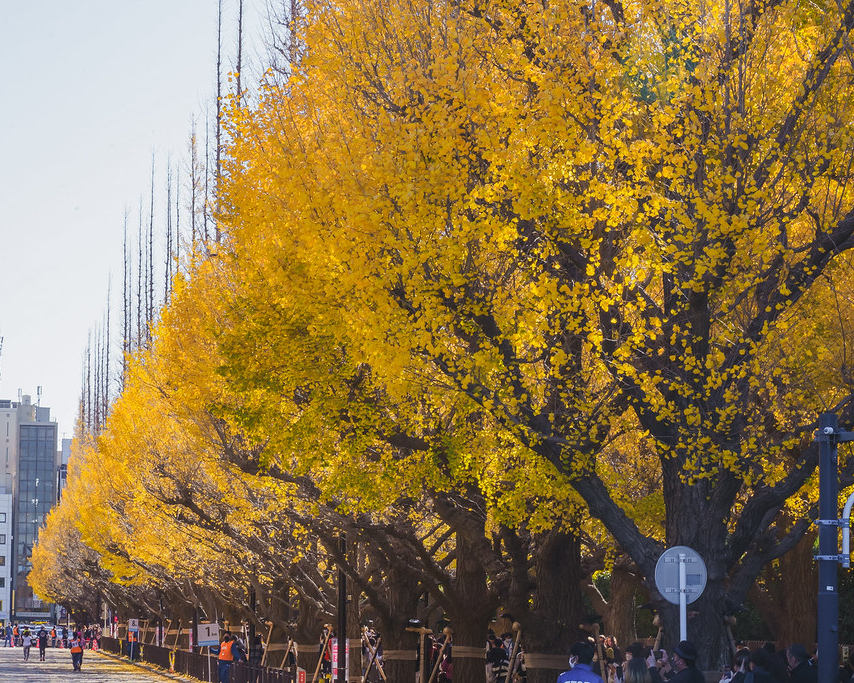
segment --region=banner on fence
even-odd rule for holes
[[[333,680],[336,678],[339,666],[338,640],[337,638],[331,638],[332,648],[332,664],[331,662]],[[349,639],[345,639],[345,645],[346,651],[345,672],[349,671],[349,658],[350,660],[349,651]]]

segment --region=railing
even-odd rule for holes
[[[100,646],[103,651],[128,657],[154,665],[164,669],[187,675],[211,683],[218,683],[217,668],[218,664],[216,656],[180,650],[172,650],[154,645],[141,645],[135,642],[132,654],[128,649],[128,642],[114,638],[102,637]],[[294,683],[294,677],[290,672],[268,667],[250,666],[244,663],[235,663],[231,668],[231,683]]]

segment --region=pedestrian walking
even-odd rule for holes
[[[54,625],[51,629],[50,633],[51,643],[51,647],[55,648],[56,646],[57,634],[56,628]]]
[[[40,661],[45,661],[46,657],[46,650],[48,642],[48,634],[44,627],[41,627],[37,635],[37,643],[39,650],[39,657]]]
[[[22,635],[22,640],[24,660],[28,662],[33,639],[30,630],[25,628]]]
[[[80,671],[82,667],[83,653],[83,646],[82,641],[77,633],[73,633],[70,641],[69,642],[69,647],[72,659],[72,663],[74,671]]]
[[[7,624],[5,628],[5,640],[4,647],[12,647],[13,630],[11,625]]]
[[[33,635],[28,628],[25,628],[21,637],[21,643],[24,647],[24,661],[26,662],[30,661],[30,649],[33,645]]]

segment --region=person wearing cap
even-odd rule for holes
[[[705,678],[703,674],[696,666],[696,662],[698,655],[697,650],[693,643],[687,640],[683,640],[674,648],[671,659],[672,664],[676,674],[668,678],[669,683],[705,683]]]
[[[592,671],[592,664],[594,653],[594,647],[592,643],[582,641],[578,641],[572,645],[569,652],[570,656],[569,660],[570,670],[563,673],[557,678],[557,683],[602,683],[602,678]]]
[[[817,683],[817,669],[811,665],[805,646],[799,643],[794,643],[787,649],[786,654],[790,674],[789,679],[791,683]]]

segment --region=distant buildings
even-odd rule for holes
[[[50,409],[32,404],[30,397],[25,395],[18,401],[0,400],[0,473],[0,620],[25,622],[54,620],[53,605],[43,602],[33,592],[28,583],[33,545],[48,513],[57,501],[67,462],[68,440],[63,440],[63,453],[57,450],[57,423],[50,420]]]

